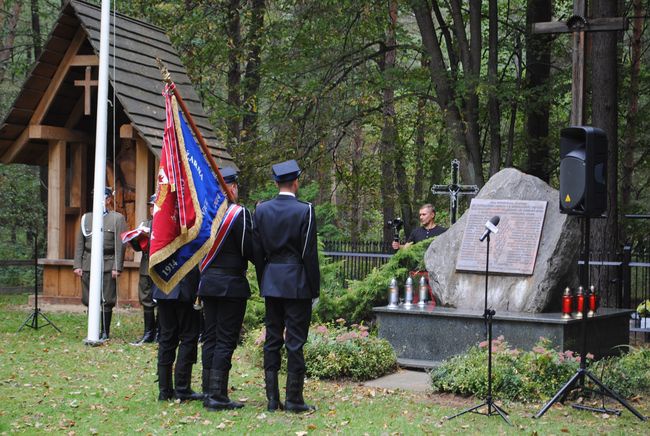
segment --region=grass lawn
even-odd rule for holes
[[[540,421],[530,418],[542,405],[509,403],[502,405],[510,413],[514,426],[508,426],[498,416],[488,417],[471,414],[447,422],[444,417],[477,403],[480,399],[367,388],[358,383],[308,380],[305,386],[305,398],[319,408],[315,413],[304,415],[266,412],[262,369],[251,366],[241,348],[236,351],[230,384],[237,389],[230,397],[245,402],[246,407],[238,411],[206,412],[199,402],[181,404],[156,401],[156,346],[133,347],[128,344],[141,334],[141,315],[138,310],[114,315],[111,342],[95,349],[82,343],[86,335],[86,315],[78,313],[54,313],[44,309],[47,316],[63,331],[60,335],[49,325],[36,331],[28,327],[17,333],[17,329],[29,314],[26,296],[0,296],[0,434],[19,432],[31,434],[50,432],[58,434],[216,434],[222,432],[237,434],[420,434],[424,433],[443,434],[650,434],[650,424],[641,422],[625,409],[621,417],[576,411],[567,406],[555,406]],[[643,396],[632,403],[643,414],[650,414],[650,402]],[[193,387],[200,390],[200,362],[194,369]]]

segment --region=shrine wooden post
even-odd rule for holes
[[[623,17],[586,19],[587,0],[574,0],[572,16],[564,22],[548,22],[534,23],[532,27],[532,34],[572,33],[573,40],[572,59],[572,99],[571,118],[570,122],[572,126],[582,125],[584,120],[585,56],[585,33],[590,32],[626,30],[627,26],[627,19]]]

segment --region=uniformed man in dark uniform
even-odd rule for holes
[[[117,292],[116,279],[122,273],[125,248],[119,235],[126,230],[126,224],[124,216],[117,212],[111,210],[113,198],[112,188],[105,187],[105,201],[103,217],[103,270],[101,304],[101,326],[100,339],[105,340],[109,339],[112,312],[117,300]],[[76,241],[73,269],[73,273],[81,278],[82,286],[82,303],[87,307],[89,300],[89,287],[91,263],[92,229],[93,213],[89,212],[82,216],[79,230]]]
[[[152,223],[151,218],[138,225],[143,231],[142,237],[147,239],[146,249],[141,246],[135,239],[130,241],[135,251],[142,251],[142,257],[140,263],[139,274],[138,293],[139,301],[143,309],[144,323],[144,332],[142,337],[138,340],[132,343],[132,345],[140,345],[154,342],[156,338],[156,326],[155,309],[156,305],[153,299],[153,294],[152,289],[153,283],[148,271],[149,267],[149,237]],[[156,195],[155,194],[150,197],[148,204],[150,205],[150,216],[153,216],[153,209]]]
[[[250,288],[246,276],[248,261],[252,259],[252,221],[250,212],[240,205],[230,204],[220,231],[228,230],[217,252],[202,273],[199,294],[202,300],[205,320],[204,341],[202,347],[203,381],[205,397],[204,402],[205,408],[212,411],[219,410],[241,408],[244,404],[228,399],[228,382],[232,356],[238,342],[247,304],[247,300],[250,296]],[[227,166],[220,171],[236,202],[238,197],[237,171]]]
[[[313,406],[305,404],[303,397],[305,366],[303,347],[307,339],[312,309],[312,299],[319,297],[320,275],[317,248],[315,211],[311,204],[297,200],[298,180],[301,171],[294,159],[273,165],[273,175],[280,192],[274,199],[259,204],[254,215],[254,254],[257,276],[261,294],[265,299],[265,317],[266,335],[264,347],[264,361],[266,392],[268,402],[267,409],[271,411],[282,408],[279,396],[278,377],[281,361],[281,349],[284,344],[287,351],[287,377],[285,411],[302,412],[314,410]],[[286,326],[286,344],[284,337]]]
[[[202,400],[204,395],[194,392],[191,388],[192,365],[196,363],[197,357],[200,312],[194,309],[193,304],[196,298],[200,275],[198,270],[195,266],[168,295],[153,284],[153,297],[157,302],[160,327],[158,356],[159,400],[178,399],[182,401],[197,400]],[[174,384],[172,384],[172,368],[176,360],[174,371]],[[179,352],[176,357],[176,348]]]

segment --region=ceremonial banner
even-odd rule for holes
[[[120,237],[123,244],[129,243],[137,251],[146,251],[149,239],[150,228],[140,224],[136,229],[129,231],[121,233]]]
[[[227,209],[226,187],[220,184],[220,179],[212,168],[208,159],[194,137],[177,105],[173,84],[166,86],[165,91],[167,119],[164,135],[158,177],[158,182],[150,240],[150,275],[154,283],[164,292],[170,292],[190,270],[196,266],[212,247],[217,230]]]

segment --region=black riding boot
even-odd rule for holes
[[[267,406],[267,410],[271,412],[278,410],[282,410],[284,407],[280,400],[279,388],[278,383],[278,372],[274,371],[265,371],[265,380],[266,396],[268,401]]]
[[[242,408],[244,404],[230,400],[228,396],[228,383],[229,375],[228,371],[212,369],[210,372],[210,381],[209,394],[204,399],[204,406],[208,411],[227,410]]]
[[[158,400],[163,401],[170,400],[174,398],[174,391],[172,385],[172,369],[171,365],[158,365],[158,375],[159,393]]]
[[[292,373],[287,373],[286,394],[285,410],[297,413],[306,412],[315,410],[314,406],[309,405],[304,402],[303,394],[304,380],[304,374],[300,373]]]
[[[160,341],[160,333],[161,331],[160,326],[159,315],[157,316],[155,316],[154,329],[154,342],[159,343]]]
[[[186,364],[184,365],[176,365],[174,374],[175,382],[175,398],[184,401],[203,400],[203,394],[194,392],[191,388],[191,378],[192,364]]]
[[[210,383],[210,369],[202,369],[202,392],[205,400],[209,395]]]
[[[101,312],[101,326],[100,339],[102,340],[106,340],[110,338],[110,331],[112,315],[112,311],[110,312]]]
[[[144,313],[144,332],[142,338],[137,341],[131,343],[131,345],[141,345],[147,343],[153,343],[155,338],[155,315],[153,310],[145,310]]]

